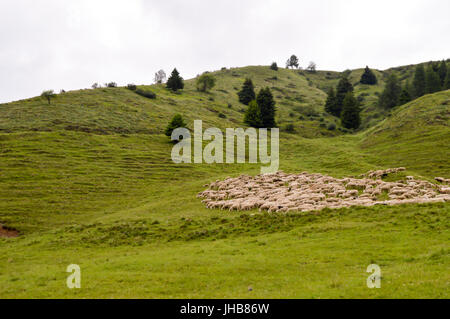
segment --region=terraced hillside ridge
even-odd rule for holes
[[[408,182],[422,181],[435,192],[444,188],[450,176],[450,135],[448,105],[450,90],[431,94],[389,111],[379,109],[368,101],[375,101],[377,88],[370,87],[362,107],[371,114],[380,116],[369,121],[369,128],[352,134],[341,130],[337,119],[323,113],[324,87],[338,80],[339,72],[309,73],[297,70],[272,71],[267,65],[214,71],[218,85],[209,93],[196,92],[194,79],[186,81],[186,89],[178,93],[171,92],[159,85],[140,86],[156,93],[156,99],[147,99],[125,88],[106,88],[68,92],[57,96],[50,105],[39,97],[0,105],[0,224],[6,229],[19,231],[19,237],[0,237],[0,298],[422,298],[448,298],[450,254],[448,246],[450,223],[450,204],[446,202],[324,208],[319,211],[268,212],[257,209],[236,211],[209,209],[196,197],[208,182],[247,175],[253,180],[259,174],[261,164],[174,164],[171,158],[172,144],[163,132],[174,113],[181,113],[191,129],[194,120],[203,120],[204,127],[242,127],[245,107],[239,103],[236,94],[246,77],[251,77],[258,88],[271,86],[278,106],[277,121],[282,129],[280,135],[280,169],[288,176],[309,172],[335,180],[370,180],[362,174],[403,166],[407,169],[380,177],[371,182],[409,187]],[[67,267],[78,263],[82,272],[82,290],[66,289]],[[382,289],[367,289],[367,265],[379,264],[383,273]],[[290,122],[295,130],[289,133],[282,128]],[[327,130],[327,124],[336,123],[336,131]],[[382,191],[379,200],[384,202],[389,194]],[[382,84],[385,71],[376,72]],[[351,71],[352,82],[358,78],[357,71]],[[364,89],[357,84],[356,91]]]

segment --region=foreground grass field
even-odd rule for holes
[[[207,210],[196,196],[211,181],[241,174],[258,174],[261,166],[248,164],[218,165],[173,164],[170,157],[172,145],[160,132],[174,111],[184,111],[190,124],[196,117],[219,127],[239,127],[242,120],[237,104],[227,105],[234,84],[218,80],[219,90],[203,97],[193,89],[191,82],[181,95],[166,93],[162,87],[152,87],[158,94],[157,101],[139,100],[129,91],[121,88],[69,93],[49,108],[37,99],[1,106],[0,169],[0,223],[21,231],[18,238],[0,238],[0,298],[327,298],[448,298],[450,254],[450,203],[345,209],[293,214],[276,214]],[[296,134],[282,133],[280,144],[280,169],[289,172],[317,172],[338,177],[357,176],[373,169],[406,166],[408,171],[396,178],[412,175],[432,181],[435,176],[450,177],[450,147],[449,110],[450,90],[427,96],[396,109],[391,116],[368,130],[355,135],[341,135],[323,129],[314,117],[299,121]],[[288,114],[304,103],[318,109],[324,95],[318,88],[308,89],[308,82],[298,75],[297,86],[308,102],[280,105],[281,113]],[[70,290],[66,286],[68,264],[79,264],[82,272],[82,290]],[[382,289],[368,289],[366,267],[377,263],[382,269]],[[244,77],[249,71],[258,79],[265,79],[270,71],[244,68],[234,72]],[[296,75],[284,69],[279,81],[294,79]],[[217,75],[238,80],[231,70]],[[99,105],[98,99],[109,101],[109,105]],[[226,111],[226,120],[216,116]],[[207,110],[196,108],[197,101]]]

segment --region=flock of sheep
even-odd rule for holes
[[[214,209],[240,210],[241,211],[257,209],[270,212],[311,211],[320,210],[324,208],[338,208],[354,206],[395,205],[409,203],[425,203],[450,201],[450,180],[439,177],[435,179],[441,184],[435,184],[409,176],[404,181],[390,182],[383,181],[381,178],[389,174],[405,170],[405,167],[385,170],[373,171],[365,174],[363,178],[344,178],[340,179],[320,174],[310,174],[305,172],[300,174],[287,174],[283,172],[278,172],[274,174],[258,175],[253,177],[245,175],[235,178],[228,178],[223,181],[217,181],[205,186],[209,188],[197,196],[203,200],[207,208]]]

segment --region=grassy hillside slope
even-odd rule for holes
[[[0,132],[35,131],[50,131],[61,130],[91,132],[103,134],[114,133],[132,133],[161,134],[174,114],[181,113],[187,120],[190,128],[194,119],[202,119],[208,127],[214,126],[221,128],[242,126],[246,106],[239,103],[237,95],[246,77],[252,77],[257,90],[267,86],[271,88],[277,103],[278,111],[277,120],[281,127],[288,123],[295,123],[297,134],[307,137],[323,136],[332,136],[337,134],[319,125],[328,121],[338,124],[338,120],[324,113],[323,104],[327,95],[317,88],[308,86],[307,80],[296,72],[284,69],[273,71],[266,67],[245,67],[245,68],[222,70],[213,73],[217,79],[217,86],[209,93],[198,92],[195,87],[195,80],[188,80],[183,91],[176,93],[167,90],[163,85],[141,86],[141,88],[150,89],[158,95],[156,99],[144,98],[125,88],[102,88],[94,90],[86,90],[74,91],[58,95],[51,105],[39,97],[21,101],[0,105]]]
[[[382,298],[419,297],[448,298],[448,285],[450,205],[446,203],[389,207],[354,208],[288,215],[207,210],[196,196],[209,181],[242,174],[258,174],[260,165],[249,164],[215,165],[174,164],[170,158],[172,145],[161,132],[173,114],[183,113],[191,126],[194,119],[204,119],[205,126],[238,127],[242,125],[242,106],[237,101],[236,92],[246,76],[251,76],[258,87],[268,85],[274,90],[279,108],[279,121],[282,125],[291,122],[296,126],[295,134],[281,133],[280,169],[290,172],[319,172],[338,177],[359,175],[371,169],[405,166],[409,169],[403,175],[421,176],[430,180],[439,175],[449,176],[449,91],[429,95],[394,110],[391,117],[369,130],[356,135],[337,135],[319,126],[325,94],[319,87],[327,81],[336,81],[319,72],[315,75],[317,83],[296,71],[286,70],[273,71],[265,66],[216,71],[217,86],[212,93],[195,92],[193,81],[187,81],[186,89],[180,94],[170,93],[160,86],[150,86],[158,96],[155,100],[145,99],[124,88],[88,90],[64,93],[49,106],[39,98],[0,105],[0,223],[21,231],[18,238],[0,238],[0,297],[80,298],[85,297],[116,298],[122,297],[235,298]],[[373,263],[380,264],[383,274],[382,289],[371,290],[366,287],[367,266]],[[79,264],[82,271],[82,290],[68,290],[65,284],[68,264]],[[335,120],[324,115],[325,122]]]
[[[400,162],[405,166],[425,176],[440,175],[450,176],[450,167],[449,163],[450,153],[450,90],[433,94],[427,95],[395,109],[389,117],[379,124],[365,132],[361,144],[362,148],[376,154],[379,159],[376,163],[386,165],[394,165]]]

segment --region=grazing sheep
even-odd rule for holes
[[[427,181],[417,180],[412,176],[407,176],[406,181],[392,182],[383,182],[380,178],[389,174],[406,170],[402,168],[373,171],[363,175],[369,177],[360,179],[352,178],[337,179],[326,175],[303,173],[295,175],[282,172],[251,177],[247,175],[242,175],[236,178],[227,178],[223,181],[218,180],[207,185],[208,189],[198,194],[197,198],[203,198],[202,203],[209,209],[248,210],[257,209],[261,211],[276,212],[307,211],[320,210],[326,207],[333,208],[338,208],[356,206],[395,205],[409,203],[421,203],[450,201],[450,187],[435,185]],[[384,202],[377,199],[384,191],[389,195],[389,199]],[[437,176],[436,181],[446,184],[450,180]]]

